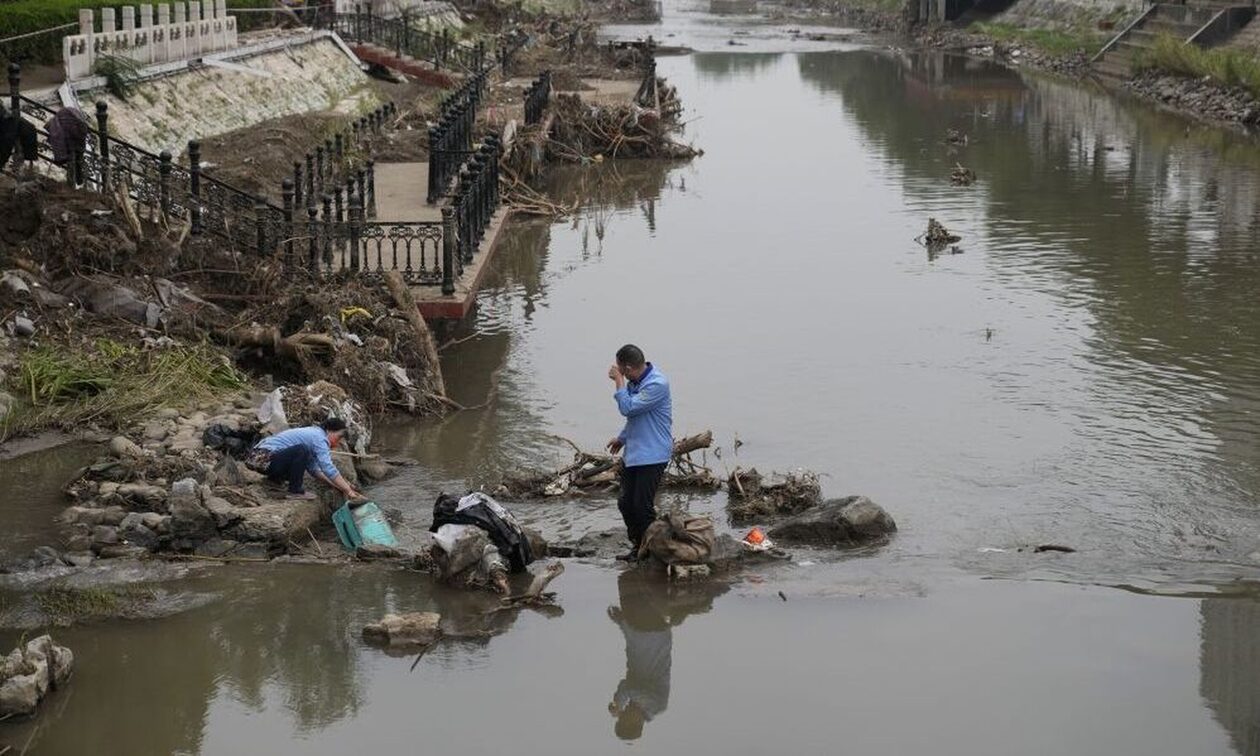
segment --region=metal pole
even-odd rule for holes
[[[289,179],[285,179],[282,183],[283,210],[286,236],[284,257],[286,265],[291,265],[293,261],[294,245],[293,238],[295,234],[294,220],[295,194],[295,183]]]
[[[159,206],[161,214],[164,219],[169,217],[170,207],[170,179],[172,171],[172,154],[167,150],[163,150],[159,156]]]
[[[111,187],[110,167],[110,154],[108,132],[108,106],[104,99],[96,102],[98,152],[100,164],[100,191],[105,192]]]
[[[442,294],[446,296],[453,295],[455,291],[456,239],[456,227],[454,209],[449,206],[444,206],[441,210],[443,227],[442,242]]]
[[[361,226],[363,218],[363,208],[361,198],[356,196],[351,200],[349,212],[349,223],[350,267],[352,271],[359,271],[361,262],[359,245],[361,236]]]
[[[17,63],[11,62],[8,67],[8,80],[10,91],[10,116],[15,117],[20,116],[21,110],[20,90],[21,66]]]
[[[190,173],[190,195],[191,235],[199,235],[202,231],[202,210],[200,201],[201,155],[199,141],[193,140],[188,143],[188,149]]]

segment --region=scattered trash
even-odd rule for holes
[[[787,597],[783,591],[778,591],[778,596],[785,602],[787,601]]]
[[[1007,549],[994,547],[982,547],[977,550],[979,554],[980,553],[1006,553],[1010,550]]]
[[[759,527],[753,527],[745,536],[742,543],[745,548],[751,551],[756,551],[760,552],[769,551],[775,547],[773,541],[765,536],[764,532]]]
[[[968,136],[964,133],[955,129],[951,128],[947,130],[945,141],[948,144],[956,146],[966,146],[969,141]]]
[[[1068,546],[1055,544],[1044,544],[1033,547],[1033,553],[1055,552],[1064,553],[1075,553],[1076,549]]]
[[[976,178],[976,172],[957,163],[951,174],[950,178],[952,185],[963,186],[968,186],[975,182]]]
[[[374,502],[368,501],[352,507],[350,502],[346,502],[332,514],[332,521],[343,547],[348,551],[354,551],[363,545],[376,545],[396,548],[399,544],[383,513]]]
[[[916,242],[920,243],[930,250],[934,249],[938,250],[962,240],[960,236],[952,233],[934,218],[929,218],[927,230],[923,234],[916,238]]]

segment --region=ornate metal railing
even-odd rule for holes
[[[348,270],[366,276],[397,269],[412,284],[439,285],[444,294],[454,294],[456,281],[475,254],[499,205],[499,164],[502,148],[497,136],[486,137],[474,150],[471,146],[472,116],[486,86],[484,72],[472,77],[443,104],[449,134],[465,140],[462,149],[448,151],[459,158],[451,178],[459,177],[450,203],[442,206],[442,222],[389,222],[373,220],[375,196],[371,159],[363,169],[337,171],[338,160],[319,160],[315,154],[283,181],[280,206],[203,173],[201,145],[194,139],[187,148],[188,165],[177,164],[168,150],[156,154],[110,135],[108,105],[98,100],[86,143],[63,167],[70,183],[103,193],[125,192],[141,217],[173,219],[188,223],[191,234],[211,234],[229,241],[234,247],[266,256],[280,251],[286,261],[321,275]],[[54,154],[44,124],[56,114],[51,108],[20,94],[20,70],[10,69],[10,111],[36,124],[38,160],[54,163]],[[375,133],[392,109],[390,105],[353,124],[350,138],[342,138],[340,156],[336,137],[324,156],[343,157],[349,139]]]
[[[551,81],[551,71],[546,69],[526,90],[524,96],[524,121],[526,125],[532,125],[540,122],[547,107],[552,86]]]
[[[487,84],[488,71],[470,76],[440,104],[438,123],[429,129],[429,166],[427,200],[430,204],[435,204],[445,195],[464,162],[472,155],[472,145],[476,114]]]
[[[393,50],[400,57],[404,55],[429,63],[437,69],[456,69],[468,72],[482,71],[485,67],[486,53],[484,42],[471,45],[454,39],[446,28],[440,34],[414,28],[407,13],[395,18],[386,18],[372,13],[371,6],[356,5],[354,13],[328,13],[321,16],[325,27],[345,38],[361,43],[365,42]]]

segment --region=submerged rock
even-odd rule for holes
[[[55,644],[50,635],[42,635],[15,649],[0,662],[0,716],[32,715],[40,701],[50,689],[54,689],[66,683],[72,674],[74,659],[73,653],[67,648]]]
[[[894,519],[882,508],[865,496],[850,496],[840,499],[828,500],[817,506],[783,521],[771,528],[768,534],[774,539],[784,542],[832,546],[855,546],[885,539],[897,529]]]
[[[415,612],[403,614],[387,614],[380,621],[365,626],[362,632],[364,640],[375,644],[394,647],[428,647],[440,640],[442,633],[440,626],[441,615],[433,612]]]

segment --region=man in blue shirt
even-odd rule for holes
[[[616,352],[616,362],[609,368],[608,376],[616,386],[614,397],[620,414],[626,418],[624,429],[609,442],[607,448],[613,455],[624,448],[620,493],[618,505],[632,545],[630,552],[619,559],[630,561],[635,559],[643,534],[656,515],[654,503],[657,487],[673,452],[672,425],[672,405],[668,380],[660,370],[645,360],[642,349],[628,343]]]
[[[270,480],[277,483],[287,482],[289,498],[315,499],[315,495],[304,491],[304,476],[307,472],[343,494],[347,499],[361,499],[362,495],[339,473],[331,458],[331,450],[337,446],[347,433],[346,422],[337,418],[330,418],[320,425],[285,430],[262,440],[246,456],[246,466],[263,474]]]

